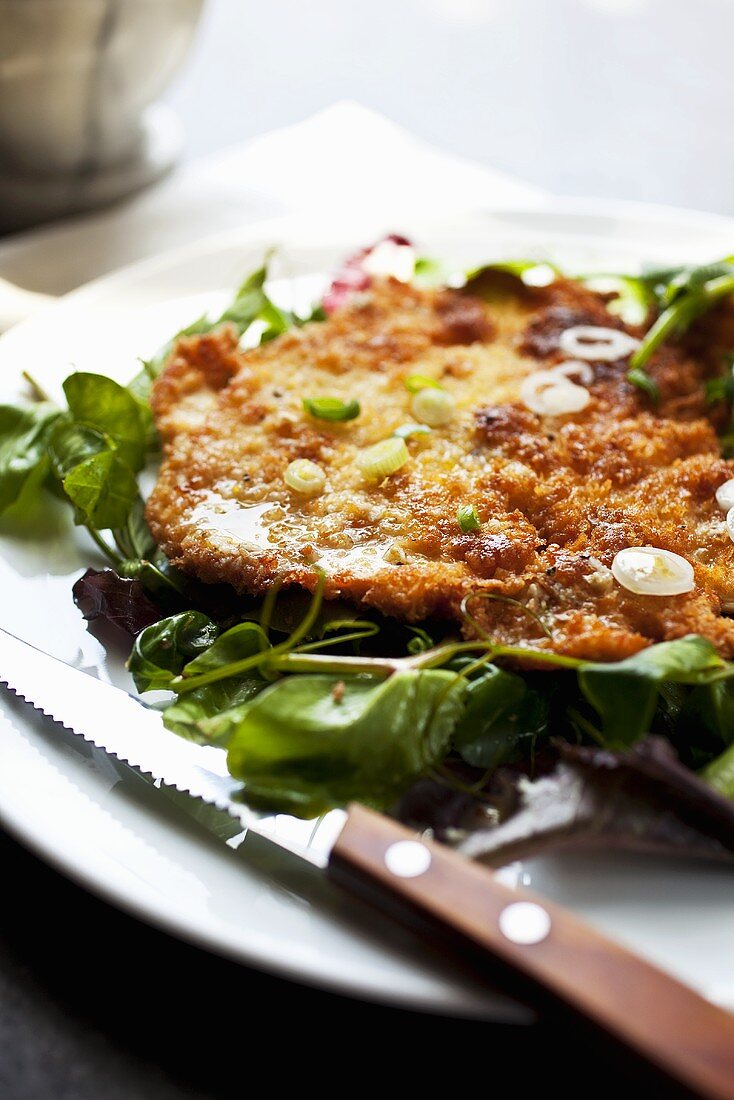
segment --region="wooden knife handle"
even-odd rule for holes
[[[523,986],[542,1004],[561,1005],[619,1043],[675,1083],[707,1100],[734,1100],[734,1016],[708,1002],[692,990],[588,926],[567,911],[524,889],[516,891],[498,882],[490,871],[440,844],[425,841],[390,819],[358,805],[351,805],[344,828],[332,852],[329,868],[331,877],[360,892],[395,899],[456,934],[523,979]]]

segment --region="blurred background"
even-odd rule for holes
[[[167,99],[184,121],[188,156],[196,156],[303,117],[341,98],[351,98],[385,114],[436,145],[523,177],[558,194],[631,198],[734,213],[734,153],[730,117],[734,75],[731,64],[734,17],[733,0],[479,0],[372,0],[364,4],[337,0],[269,0],[261,4],[230,0],[207,0],[192,54]]]
[[[733,0],[498,0],[373,0],[362,4],[331,0],[269,0],[264,5],[233,0],[0,0],[0,233],[115,201],[163,177],[172,165],[245,142],[248,138],[301,120],[338,101],[353,100],[384,115],[436,146],[514,175],[556,194],[635,199],[734,214],[734,151],[728,119],[732,85],[730,45],[734,32]]]

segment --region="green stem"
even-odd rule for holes
[[[484,655],[477,665],[485,663],[498,657],[512,657],[563,668],[575,669],[585,663],[581,660],[543,651],[518,647],[496,645],[487,641],[477,640],[442,645],[410,657],[394,658],[343,656],[296,651],[274,656],[274,651],[264,654],[264,664],[278,672],[301,673],[307,672],[340,675],[369,675],[387,677],[399,671],[412,671],[441,667],[458,654],[481,651]]]
[[[386,678],[400,671],[416,671],[441,667],[459,654],[480,651],[483,655],[480,664],[501,657],[510,657],[563,668],[577,668],[584,663],[579,660],[539,650],[498,645],[482,640],[449,643],[410,657],[392,658],[345,656],[308,652],[296,649],[296,643],[309,632],[320,610],[320,589],[319,599],[315,600],[307,615],[292,636],[281,644],[259,653],[196,676],[178,675],[167,685],[173,691],[182,694],[214,682],[236,676],[256,668],[263,672],[292,673],[315,673],[344,676],[367,675]]]
[[[603,748],[607,747],[606,742],[599,730],[575,708],[569,707],[567,712],[569,719],[592,740]]]
[[[281,653],[271,650],[264,654],[262,663],[272,670],[287,673],[315,673],[339,675],[368,675],[387,678],[397,672],[435,668],[444,664],[459,653],[480,650],[492,653],[494,647],[482,641],[456,643],[440,646],[417,655],[401,658],[344,656],[303,652],[303,650]]]
[[[205,673],[188,677],[184,674],[173,678],[168,686],[180,695],[208,684],[233,677],[260,666],[269,666],[272,659],[286,654],[297,645],[299,641],[309,633],[320,613],[325,576],[321,574],[310,606],[302,621],[289,637],[282,643],[262,652],[222,666]]]
[[[52,402],[52,399],[47,392],[33,377],[30,373],[24,370],[22,372],[22,376],[32,390],[34,397],[37,401],[48,402]]]
[[[647,333],[641,345],[631,357],[630,363],[631,369],[643,369],[652,355],[670,336],[686,327],[699,315],[711,308],[716,302],[734,292],[734,275],[723,275],[705,282],[697,291],[684,294],[661,314]]]
[[[86,529],[94,542],[103,554],[109,560],[116,566],[122,565],[123,558],[114,551],[102,538],[98,531],[94,528],[86,525]]]
[[[323,648],[366,639],[366,638],[375,636],[379,631],[375,624],[370,624],[369,627],[343,634],[335,634],[332,636],[297,647],[295,652],[300,653],[315,652]]]
[[[406,658],[363,658],[355,656],[338,656],[325,654],[294,652],[272,657],[272,651],[266,655],[267,666],[275,671],[291,673],[313,673],[343,675],[372,675],[386,678],[406,667]]]
[[[587,663],[580,659],[562,656],[552,652],[528,648],[508,646],[495,646],[494,657],[506,656],[548,665],[559,668],[576,669]]]

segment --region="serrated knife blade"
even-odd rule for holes
[[[344,820],[344,812],[337,809],[319,820],[318,825],[283,814],[260,814],[246,806],[237,796],[242,786],[227,772],[225,751],[217,747],[196,745],[166,730],[160,712],[125,691],[66,664],[0,629],[0,683],[40,712],[102,750],[164,784],[226,811],[246,828],[263,835],[317,865],[325,865],[332,844]]]
[[[542,1008],[560,1007],[633,1052],[670,1081],[707,1100],[734,1100],[734,1017],[544,898],[509,888],[486,870],[445,847],[418,836],[389,818],[357,804],[325,816],[328,826],[319,845],[311,842],[315,824],[280,815],[258,815],[236,799],[238,784],[227,775],[225,752],[184,741],[164,728],[160,714],[124,691],[68,666],[0,629],[0,681],[41,712],[121,760],[158,780],[229,812],[248,828],[324,867],[331,880],[382,905],[387,905],[413,920],[416,912],[491,959],[521,983],[522,996]]]

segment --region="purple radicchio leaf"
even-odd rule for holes
[[[110,623],[133,636],[137,635],[143,628],[161,619],[164,614],[147,596],[139,580],[120,577],[113,569],[94,570],[90,568],[75,583],[72,590],[74,602],[88,621],[100,619]]]
[[[401,235],[390,234],[373,244],[358,251],[346,259],[335,275],[329,288],[325,294],[322,303],[323,308],[328,316],[348,303],[355,295],[368,289],[372,282],[372,277],[363,267],[365,259],[383,242],[388,241],[400,246],[412,247],[411,242]]]
[[[516,808],[495,825],[487,814],[466,816],[453,837],[462,853],[496,866],[551,850],[624,850],[734,862],[734,804],[720,795],[679,762],[671,745],[662,737],[647,737],[624,753],[557,743],[560,759],[553,771],[532,782],[524,776],[516,780]]]

